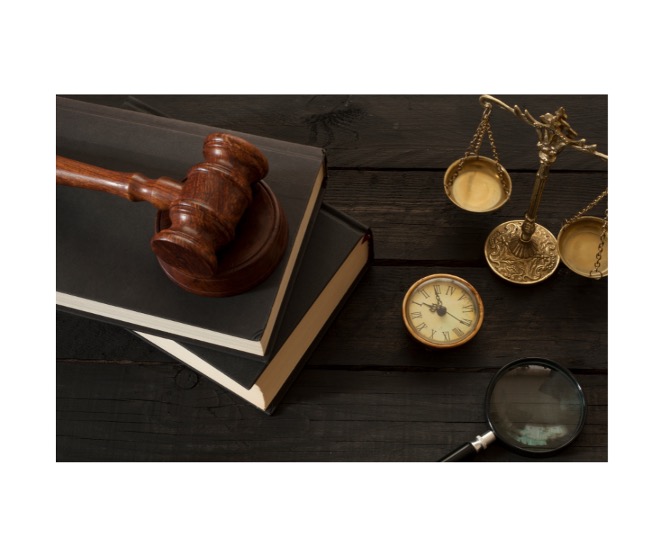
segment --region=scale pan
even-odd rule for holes
[[[597,279],[608,275],[608,233],[606,238],[598,271],[601,275],[595,272],[596,258],[605,221],[601,217],[585,216],[564,226],[560,231],[558,237],[558,246],[561,259],[570,270],[584,277]]]
[[[467,211],[479,213],[491,212],[499,208],[507,202],[511,194],[512,187],[511,178],[505,169],[494,160],[483,156],[471,156],[470,158],[456,160],[447,170],[444,177],[445,192],[452,202],[459,207]],[[505,186],[504,188],[497,168],[503,173]],[[462,168],[457,173],[457,169],[463,164]],[[456,173],[456,178],[452,180]]]

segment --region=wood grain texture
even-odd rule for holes
[[[572,368],[603,369],[607,367],[607,316],[604,304],[607,297],[606,283],[595,284],[564,271],[550,281],[529,288],[505,282],[486,268],[374,266],[337,319],[335,326],[324,338],[309,363],[319,365],[353,366],[448,367],[479,367],[498,368],[516,358],[545,355]],[[485,320],[480,331],[470,343],[453,350],[441,352],[424,349],[407,335],[401,319],[401,303],[407,288],[419,278],[436,272],[453,273],[466,279],[479,291],[485,306]],[[584,301],[583,306],[572,302],[580,299]]]
[[[471,369],[431,371],[308,369],[302,372],[274,416],[262,415],[242,404],[217,385],[198,376],[182,366],[59,362],[58,367],[57,447],[59,460],[252,461],[434,461],[456,446],[484,431],[483,397],[492,372]],[[563,453],[565,461],[606,459],[606,376],[577,374],[589,402],[587,424],[577,443]],[[482,460],[529,460],[495,447],[481,456]]]
[[[487,214],[473,214],[459,210],[443,193],[443,173],[430,171],[380,171],[332,170],[329,174],[326,201],[371,227],[375,237],[375,255],[378,260],[396,260],[454,262],[464,265],[474,261],[476,265],[485,265],[483,248],[487,237],[494,227],[506,221],[523,218],[527,209],[533,185],[533,173],[526,172],[512,173],[513,193],[509,202],[498,211]],[[607,187],[607,173],[567,173],[552,173],[541,203],[538,222],[557,235],[565,219],[577,213]],[[590,214],[602,216],[606,207],[606,197]]]
[[[57,315],[57,460],[71,461],[433,461],[484,431],[483,398],[489,379],[500,367],[520,357],[537,356],[553,359],[570,368],[582,385],[589,405],[587,424],[575,444],[547,461],[608,461],[608,280],[596,282],[575,275],[561,264],[553,277],[538,285],[524,287],[505,282],[488,269],[482,251],[487,234],[499,223],[524,217],[537,168],[534,131],[505,112],[496,112],[493,127],[500,154],[514,184],[512,200],[495,214],[475,215],[460,211],[444,196],[442,182],[445,168],[466,149],[481,113],[475,96],[295,96],[115,96],[95,97],[96,102],[158,112],[177,118],[325,147],[330,168],[325,201],[372,227],[376,260],[272,416],[265,415],[209,380],[174,362],[122,329],[64,314]],[[462,348],[444,352],[425,351],[408,336],[401,321],[400,304],[407,287],[417,279],[434,272],[454,273],[468,279],[480,292],[486,307],[486,320],[478,336]],[[607,165],[588,155],[565,152],[553,166],[537,221],[557,234],[563,220],[581,209],[607,186]],[[497,96],[539,115],[565,105],[573,128],[607,153],[606,96]],[[477,461],[536,461],[495,444],[477,457]],[[592,212],[601,216],[605,204]]]
[[[443,169],[462,156],[470,142],[483,114],[477,96],[471,95],[253,95],[195,95],[173,96],[149,95],[139,97],[156,112],[178,119],[326,148],[329,167],[386,168],[418,168]],[[589,143],[597,145],[599,151],[607,153],[607,117],[608,97],[604,95],[502,95],[491,93],[511,106],[517,104],[537,117],[545,113],[552,113],[562,105],[566,108],[571,126]],[[492,117],[492,126],[501,161],[508,170],[520,169],[537,170],[536,131],[507,112],[496,108]],[[606,170],[606,163],[590,156],[566,150],[555,164],[555,170]],[[78,99],[127,108],[136,108],[126,96],[71,96]]]

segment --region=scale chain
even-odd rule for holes
[[[500,163],[495,142],[493,136],[489,121],[487,120],[486,126],[486,130],[490,143],[494,159],[495,160],[497,173],[498,175],[505,194],[509,196],[509,192]]]
[[[481,146],[486,129],[486,125],[489,119],[492,108],[490,104],[486,106],[477,129],[462,159],[456,169],[454,173],[450,178],[447,184],[445,184],[446,189],[450,188],[451,186],[457,178],[464,165],[465,161],[472,155],[477,155]]]
[[[601,279],[603,277],[603,273],[599,270],[602,257],[603,249],[605,244],[608,228],[608,208],[606,208],[604,222],[601,235],[595,262],[594,269],[590,271],[590,276],[595,278],[595,275],[598,275],[597,279]]]
[[[496,165],[496,170],[502,186],[505,193],[509,196],[509,190],[504,177],[499,160],[496,146],[490,124],[490,119],[492,108],[491,104],[487,103],[480,122],[467,150],[464,154],[463,158],[457,167],[454,173],[450,178],[446,187],[451,186],[458,177],[463,167],[466,160],[472,155],[478,156],[485,134],[488,136],[492,152]]]
[[[608,187],[596,198],[591,202],[584,208],[571,218],[565,220],[563,224],[564,225],[570,224],[576,221],[597,205],[608,193]]]
[[[490,117],[492,109],[490,106],[487,106],[482,115],[480,123],[471,141],[469,148],[464,155],[464,159],[473,154],[478,155],[487,129],[489,125]]]

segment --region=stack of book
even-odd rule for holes
[[[373,253],[370,229],[322,202],[326,175],[324,151],[317,148],[63,98],[56,99],[57,154],[112,170],[141,173],[152,178],[162,177],[183,178],[191,166],[201,160],[204,137],[213,132],[228,132],[251,142],[268,158],[270,169],[266,181],[280,202],[288,220],[289,238],[285,256],[268,279],[251,290],[235,296],[219,298],[204,297],[186,292],[166,277],[149,246],[155,227],[156,209],[145,203],[135,203],[101,192],[57,185],[56,193],[56,308],[122,326],[267,413],[271,413],[369,264]]]

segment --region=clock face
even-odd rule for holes
[[[451,348],[465,343],[474,337],[483,322],[484,310],[482,301],[478,293],[471,284],[459,277],[447,274],[437,274],[422,278],[411,286],[404,298],[402,310],[403,319],[407,329],[415,339],[430,347],[439,348]]]

